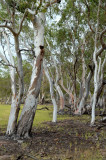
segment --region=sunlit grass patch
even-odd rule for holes
[[[53,106],[51,105],[38,105],[35,116],[33,124],[33,126],[37,125],[41,125],[42,122],[51,121],[52,121],[53,113]],[[0,105],[0,127],[2,128],[6,128],[6,127],[8,123],[9,116],[11,107],[10,105]],[[72,116],[62,115],[58,115],[57,117],[57,121],[58,120],[70,119],[71,117]],[[19,116],[20,116],[23,106],[22,104],[20,108],[20,112]],[[42,109],[46,107],[47,107],[48,109],[48,110],[46,109]],[[40,109],[42,110],[39,110]]]
[[[37,109],[39,109],[37,110],[36,111],[36,112],[33,124],[35,127],[36,123],[38,125],[43,122],[48,121],[52,121],[52,116],[53,108],[50,104],[49,106],[44,105],[38,105]],[[47,111],[47,109],[38,110],[40,109],[46,107],[45,106],[49,109]]]
[[[10,105],[0,105],[0,126],[1,128],[5,128],[7,125],[10,111]]]

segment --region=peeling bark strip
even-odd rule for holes
[[[44,49],[44,27],[45,17],[45,13],[40,13],[35,17],[33,18],[34,36],[34,48],[35,54],[33,67],[31,79],[30,85],[28,91],[27,97],[25,101],[25,104],[21,113],[21,114],[18,125],[17,130],[17,136],[22,137],[29,137],[31,131],[34,118],[37,106],[37,98],[39,94],[41,85],[42,73],[43,69],[43,65]]]
[[[22,137],[20,136],[29,137],[31,131],[34,118],[37,106],[37,98],[39,94],[40,90],[41,83],[42,73],[42,65],[44,53],[44,49],[41,49],[41,51],[37,58],[36,57],[36,62],[34,67],[36,72],[35,77],[31,85],[30,85],[27,97],[25,101],[25,104],[21,114],[18,126],[17,132],[17,136]]]
[[[35,69],[38,70],[36,72],[36,76],[34,80],[29,89],[29,92],[33,91],[32,92],[33,95],[34,93],[35,97],[38,97],[39,92],[38,94],[39,90],[37,92],[37,88],[34,87],[38,85],[36,84],[39,83],[39,78],[42,66],[43,59],[44,55],[44,47],[42,46],[43,49],[42,50],[40,45],[41,52],[40,50],[40,54],[36,59]]]

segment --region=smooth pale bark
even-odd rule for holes
[[[25,104],[21,113],[21,114],[18,125],[17,132],[17,136],[22,137],[20,136],[27,137],[30,135],[34,118],[37,106],[37,99],[40,91],[41,83],[43,65],[44,49],[44,29],[45,17],[45,13],[38,13],[38,15],[34,16],[33,19],[34,38],[34,48],[36,59],[34,56],[34,62],[32,74],[31,79],[30,86],[28,90],[27,96],[25,102]]]
[[[10,55],[11,65],[13,65],[13,67],[11,66],[9,66],[9,69],[11,81],[11,85],[12,95],[12,99],[11,110],[8,123],[7,130],[6,134],[9,135],[10,135],[15,132],[16,128],[17,120],[16,116],[17,117],[16,115],[17,111],[16,112],[17,109],[15,100],[16,98],[16,87],[15,76],[15,72],[14,63],[12,55]],[[3,56],[0,52],[0,56],[4,61],[8,66],[9,64],[9,63],[5,57],[6,56]],[[8,53],[11,54],[11,52]]]
[[[50,93],[53,105],[54,109],[53,107],[53,118],[52,122],[56,122],[57,120],[57,106],[54,94],[53,85],[53,80],[50,76],[48,69],[46,65],[46,63],[44,60],[44,64],[43,62],[44,66],[45,74],[49,82],[50,88]]]
[[[6,63],[9,67],[9,71],[11,80],[11,84],[12,98],[11,109],[9,118],[8,123],[6,134],[9,135],[13,134],[15,132],[17,123],[18,112],[17,103],[18,102],[16,96],[16,88],[15,73],[15,66],[13,56],[11,52],[10,47],[9,40],[6,34],[3,32],[3,35],[6,41],[7,45],[7,49],[10,61],[10,62],[6,60],[5,56],[4,58],[2,57]]]
[[[102,65],[101,64],[101,60],[100,58],[99,67],[97,66],[98,67],[94,69],[96,70],[94,76],[96,76],[96,78],[94,77],[95,84],[94,82],[95,86],[94,89],[94,93],[92,101],[91,105],[92,103],[92,114],[91,125],[93,125],[95,121],[95,109],[96,105],[98,102],[98,100],[101,94],[106,83],[103,79],[104,73],[103,69],[104,67],[105,61],[106,63],[106,58],[105,58]],[[100,73],[101,71],[101,75],[100,77]]]
[[[82,46],[82,52],[81,50],[82,54],[82,90],[81,88],[83,94],[85,91],[85,81],[86,71],[86,67],[84,55],[85,47],[85,41],[84,44]]]
[[[85,86],[85,91],[83,95],[84,95],[80,101],[77,112],[75,113],[77,114],[81,114],[81,112],[85,105],[87,99],[89,95],[90,87],[90,82],[92,78],[94,73],[94,70],[95,66],[93,62],[90,66],[89,64],[90,72],[89,71],[88,75],[86,79]],[[105,46],[103,47],[102,47],[98,50],[96,55],[96,59],[98,59],[98,55],[99,57],[104,50],[106,46]]]
[[[11,66],[10,71],[11,83],[12,87],[11,85],[12,95],[12,101],[10,114],[6,133],[8,135],[12,135],[16,131],[18,115],[19,113],[21,101],[23,95],[24,87],[23,78],[23,74],[22,59],[19,46],[19,36],[22,29],[22,25],[26,15],[26,10],[23,16],[21,21],[20,22],[18,32],[17,30],[15,22],[15,8],[13,12],[12,13],[12,9],[10,14],[11,18],[11,22],[12,20],[11,26],[6,23],[4,25],[0,25],[0,27],[6,28],[10,30],[10,31],[13,35],[15,43],[15,49],[17,56],[17,62],[18,66],[17,68],[15,67],[16,70],[18,74],[19,82],[19,91],[13,91],[17,89],[16,88],[15,76],[12,70],[12,66],[14,68],[13,62],[14,60],[12,59],[10,50],[9,45],[9,41],[6,35],[4,33],[4,36],[7,42],[8,53],[10,57],[10,64],[7,65]]]
[[[17,93],[16,88],[15,73],[14,60],[12,54],[10,50],[9,41],[6,35],[4,35],[7,42],[8,52],[9,54],[12,67],[11,66],[9,67],[10,71],[11,82],[12,98],[11,109],[9,117],[7,129],[6,133],[7,135],[11,135],[15,133],[17,125],[17,121],[20,108],[21,101],[23,94],[24,87],[23,86],[23,74],[22,59],[21,54],[19,52],[19,41],[17,36],[13,37],[15,38],[15,49],[17,54],[18,66],[18,70],[17,70],[19,78],[19,92],[17,96]]]
[[[99,23],[99,18],[100,6],[101,0],[99,0],[99,2],[97,14],[97,23],[95,35],[95,42],[93,43],[95,43],[93,56],[93,60],[95,65],[94,74],[94,91],[93,100],[92,109],[91,120],[91,124],[92,126],[95,122],[95,110],[97,98],[98,84],[99,79],[99,75],[101,63],[101,61],[99,61],[99,69],[98,66],[96,57],[97,51],[97,40],[98,36],[97,38]]]
[[[76,88],[77,90],[76,85],[76,76],[77,72],[76,68],[77,60],[77,56],[74,61],[74,71],[73,69],[74,77],[73,81],[74,93],[74,110],[77,110],[77,91]]]
[[[97,69],[98,69],[97,65],[97,61],[93,62],[95,63],[95,67],[94,76],[94,92],[93,99],[92,110],[92,114],[91,125],[93,125],[95,121],[95,109],[96,103],[97,93],[98,87],[97,74]],[[95,50],[94,54],[95,56],[96,52]]]

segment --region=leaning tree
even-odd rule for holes
[[[6,18],[5,21],[3,20],[4,24],[1,24],[0,27],[5,28],[7,28],[13,35],[15,43],[15,49],[17,54],[18,64],[18,71],[20,83],[19,82],[20,88],[19,92],[20,96],[19,99],[21,99],[23,94],[23,74],[22,61],[20,49],[19,44],[19,36],[22,30],[22,28],[25,18],[27,18],[27,20],[31,21],[33,26],[34,40],[34,45],[33,43],[34,49],[33,67],[32,72],[31,79],[29,87],[25,101],[25,103],[18,122],[17,127],[16,124],[14,129],[8,128],[7,133],[8,135],[12,135],[14,134],[20,137],[27,137],[30,135],[34,118],[37,106],[37,98],[39,94],[41,85],[42,73],[43,66],[44,50],[44,39],[45,27],[46,15],[45,15],[48,8],[49,7],[56,3],[60,3],[62,1],[58,0],[40,0],[32,1],[34,0],[28,1],[29,0],[23,1],[25,0],[20,1],[16,0],[11,0],[7,1],[5,0],[1,0],[1,6],[2,4],[5,6],[3,6],[6,11],[10,11],[11,14],[8,15],[10,19],[6,21]],[[20,17],[18,17],[18,13],[22,13],[21,14],[23,17],[19,24],[19,29],[17,32],[17,28],[15,24],[17,21],[17,19],[20,20]],[[11,123],[13,123],[13,119],[9,118],[11,121]],[[13,112],[10,112],[10,118],[12,113]]]

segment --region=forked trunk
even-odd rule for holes
[[[63,81],[61,78],[60,83],[61,87],[64,89],[69,96],[69,100],[70,104],[72,104],[73,106],[74,102],[74,97],[71,91],[71,90],[68,89],[64,86]]]
[[[31,132],[33,122],[37,106],[37,98],[39,94],[41,85],[42,72],[43,66],[42,68],[44,53],[44,28],[45,14],[43,13],[38,13],[38,15],[33,19],[34,35],[34,39],[35,53],[34,62],[32,74],[31,78],[30,87],[29,87],[27,96],[25,102],[25,104],[21,113],[21,114],[18,125],[17,132],[17,136],[22,137],[29,137]]]
[[[82,112],[82,111],[84,107],[89,94],[90,88],[90,82],[92,78],[93,74],[93,71],[90,71],[86,80],[85,85],[85,90],[79,104],[78,109],[78,114],[80,114],[81,116]]]

